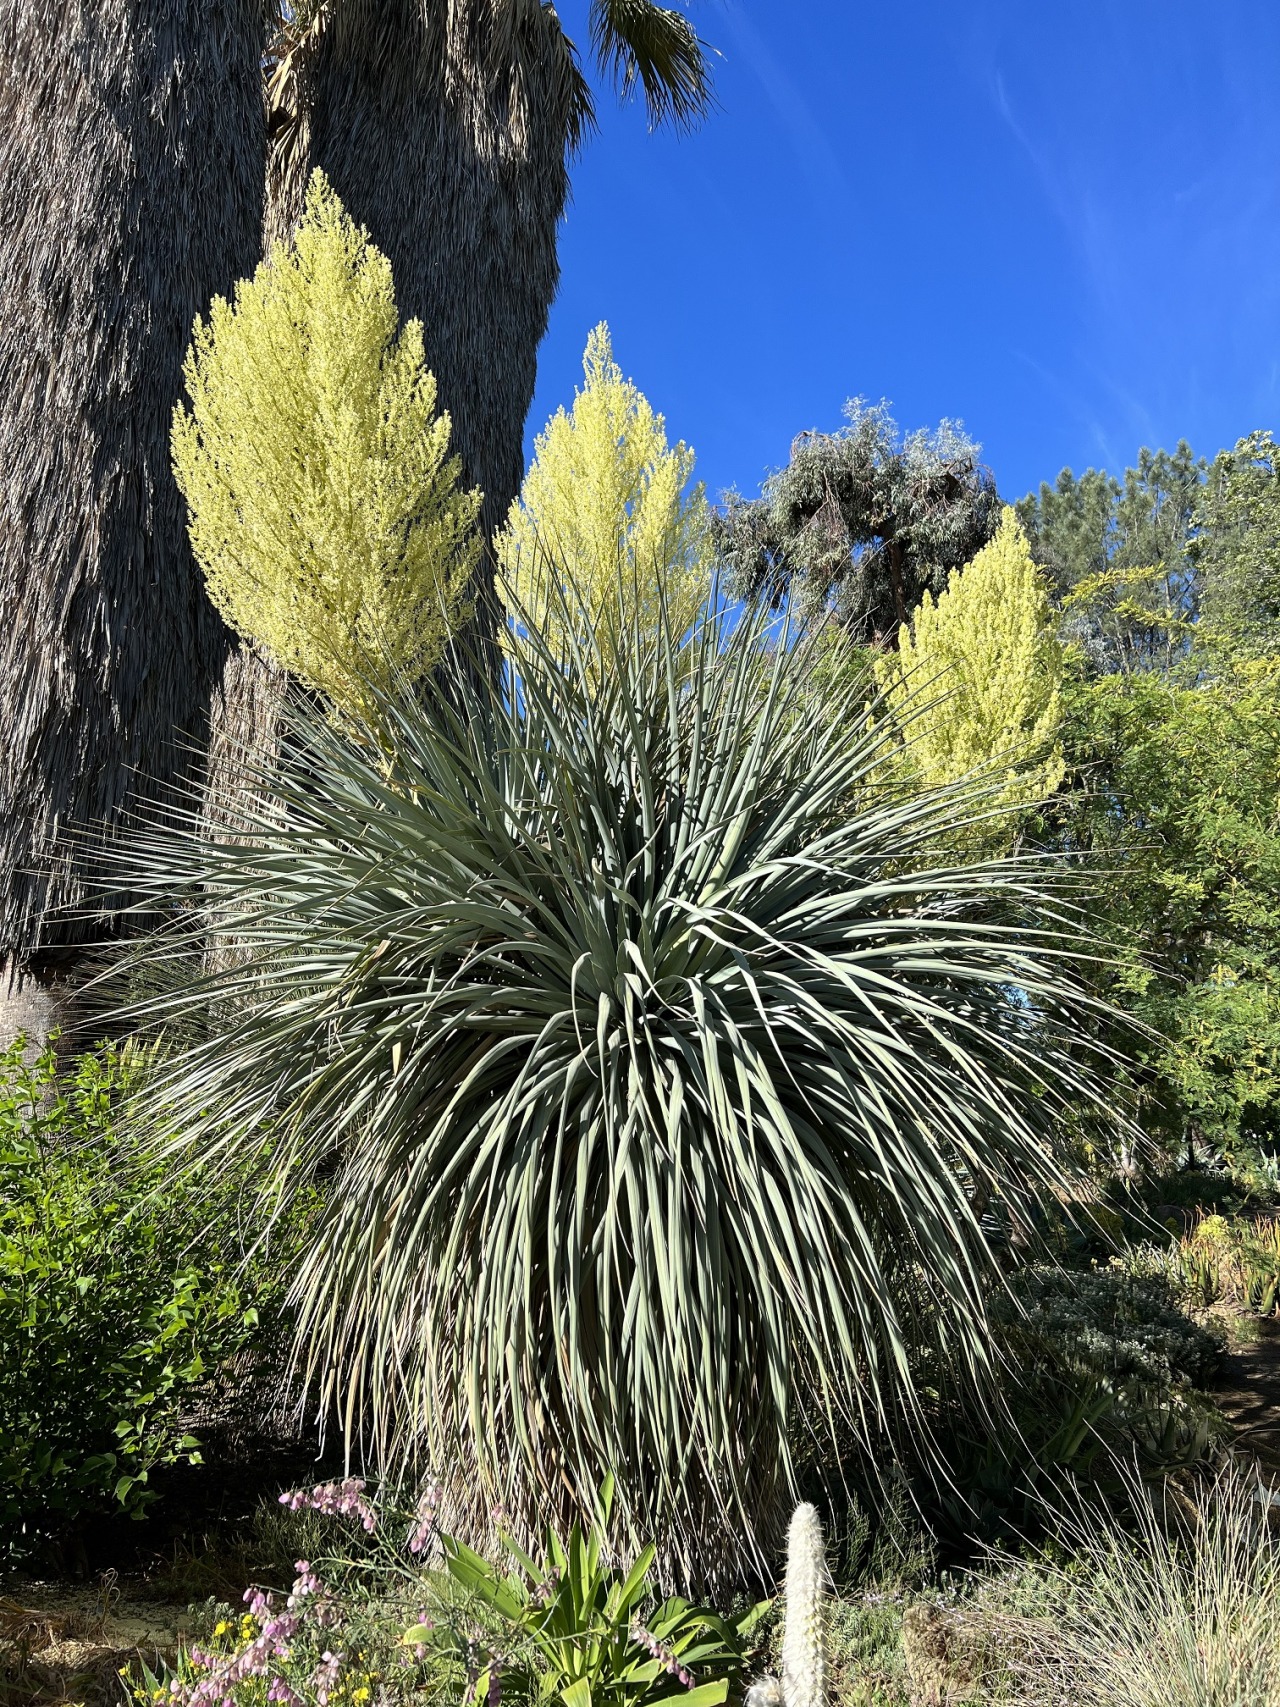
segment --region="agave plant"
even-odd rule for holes
[[[1098,1098],[1062,869],[1031,858],[948,859],[983,800],[959,785],[911,797],[894,788],[893,733],[875,705],[851,718],[844,674],[814,672],[804,645],[773,644],[767,617],[711,615],[683,642],[662,626],[610,638],[607,669],[588,646],[553,646],[519,626],[502,688],[461,687],[454,703],[384,696],[376,723],[357,730],[298,700],[278,767],[253,793],[269,800],[238,841],[156,831],[131,856],[154,904],[174,920],[146,952],[178,973],[138,1014],[186,1039],[148,1086],[148,1113],[177,1156],[260,1156],[264,1191],[306,1177],[327,1180],[327,1208],[296,1282],[305,1370],[386,1465],[416,1456],[481,1514],[500,1503],[511,1534],[590,1508],[603,1471],[617,1475],[619,1519],[695,1582],[773,1542],[790,1493],[789,1441],[800,1428],[879,1428],[916,1407],[915,1351],[974,1376],[984,1368],[993,1265],[977,1209],[997,1195],[1017,1214],[1060,1177],[1053,1136],[1066,1110]],[[211,932],[242,944],[233,965],[203,957]]]

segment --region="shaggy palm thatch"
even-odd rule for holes
[[[69,849],[76,830],[120,822],[140,786],[161,787],[186,766],[182,736],[199,736],[226,642],[188,551],[179,496],[169,468],[169,424],[194,315],[252,265],[259,246],[265,148],[260,69],[266,30],[260,0],[7,0],[0,13],[0,609],[0,959],[25,961],[47,944],[76,942],[89,927],[49,915],[84,898],[88,873]]]
[[[592,100],[574,48],[552,6],[541,0],[310,0],[294,8],[282,32],[268,94],[272,130],[271,219],[276,227],[293,225],[312,168],[321,166],[348,210],[392,261],[401,315],[420,318],[442,405],[450,413],[468,482],[485,492],[487,532],[503,523],[521,482],[523,429],[536,378],[536,356],[558,280],[556,233],[568,193],[568,160],[593,118]],[[644,0],[594,0],[590,21],[596,55],[617,77],[622,92],[641,85],[652,117],[686,123],[706,108],[708,72],[698,39],[682,14]]]

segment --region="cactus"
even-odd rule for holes
[[[825,1662],[824,1657],[823,1608],[826,1567],[822,1525],[815,1507],[804,1503],[796,1508],[789,1527],[785,1595],[785,1619],[780,1680],[768,1676],[753,1684],[746,1693],[743,1707],[823,1707]]]
[[[824,1691],[823,1601],[826,1571],[823,1531],[816,1508],[809,1503],[796,1508],[789,1528],[787,1568],[785,1586],[786,1604],[781,1683],[785,1707],[822,1707]]]

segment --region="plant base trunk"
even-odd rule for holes
[[[0,966],[0,1050],[8,1050],[20,1036],[25,1040],[28,1058],[39,1053],[57,1034],[59,1054],[72,1053],[77,1039],[77,1021],[82,1017],[84,984],[83,951],[69,950],[49,950],[26,964],[11,959]]]

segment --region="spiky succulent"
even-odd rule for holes
[[[134,867],[175,923],[146,951],[178,974],[142,1015],[188,1039],[148,1087],[148,1118],[188,1155],[260,1156],[265,1188],[312,1176],[327,1182],[327,1209],[296,1283],[306,1368],[388,1462],[417,1453],[483,1513],[500,1502],[513,1526],[534,1530],[550,1509],[587,1508],[604,1467],[617,1474],[620,1518],[694,1576],[777,1533],[796,1425],[876,1427],[914,1403],[917,1349],[971,1374],[983,1367],[992,1263],[976,1208],[995,1194],[1024,1215],[1034,1194],[1059,1178],[1053,1139],[1064,1112],[1097,1097],[1058,868],[1029,858],[979,862],[946,854],[982,801],[957,785],[912,797],[894,789],[893,734],[875,706],[851,718],[846,675],[813,671],[803,645],[777,644],[765,618],[712,616],[683,644],[664,623],[608,637],[608,659],[518,633],[502,689],[461,688],[452,703],[386,695],[364,740],[298,701],[279,767],[256,792],[269,801],[239,841],[157,832],[132,851]],[[205,959],[209,933],[237,941],[239,954]]]

